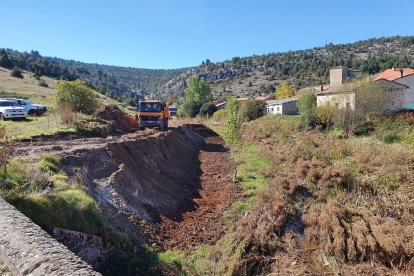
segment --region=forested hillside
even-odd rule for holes
[[[329,69],[336,66],[345,66],[362,71],[367,74],[375,74],[392,67],[414,67],[414,36],[406,37],[395,36],[397,37],[382,38],[365,40],[352,43],[334,45],[332,44],[307,50],[293,51],[282,53],[274,53],[263,55],[256,55],[248,57],[236,57],[222,62],[212,63],[208,60],[204,61],[199,67],[189,70],[159,89],[160,95],[172,93],[180,97],[186,85],[186,79],[193,74],[199,74],[208,80],[216,98],[224,98],[229,95],[242,96],[254,96],[274,93],[275,89],[281,82],[286,81],[297,89],[313,85],[329,83]]]
[[[352,43],[333,45],[332,43],[312,49],[243,57],[237,57],[221,62],[213,63],[208,60],[204,61],[199,67],[168,70],[141,69],[137,68],[94,64],[41,56],[37,51],[25,52],[20,52],[9,49],[1,50],[0,55],[0,66],[8,68],[18,67],[33,73],[36,78],[44,75],[60,79],[82,79],[99,91],[118,100],[135,104],[139,97],[145,96],[166,98],[173,94],[176,101],[181,101],[189,77],[195,74],[199,74],[207,80],[211,87],[215,98],[223,99],[229,95],[240,96],[254,96],[272,94],[279,85],[285,81],[297,89],[313,85],[328,83],[330,68],[341,65],[360,70],[367,74],[375,74],[388,68],[395,67],[414,67],[414,36],[369,39]]]
[[[157,87],[176,77],[188,69],[163,70],[145,69],[85,63],[52,57],[45,57],[40,55],[38,51],[24,52],[20,52],[9,49],[0,49],[0,66],[10,69],[16,67],[31,72],[37,79],[42,76],[46,76],[58,79],[72,80],[80,78],[84,80],[91,86],[102,93],[118,100],[135,104],[138,98],[148,95],[155,92]]]

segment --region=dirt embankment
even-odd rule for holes
[[[192,129],[202,136],[205,142],[198,154],[199,170],[199,196],[193,199],[194,209],[181,214],[178,220],[166,216],[162,216],[160,221],[155,224],[149,224],[141,225],[146,235],[149,236],[151,243],[155,245],[159,250],[165,250],[173,248],[178,248],[183,250],[192,249],[198,245],[203,244],[214,244],[225,231],[223,217],[224,212],[228,210],[234,201],[242,196],[242,191],[240,186],[232,180],[235,168],[234,164],[231,160],[228,152],[224,145],[224,140],[215,133],[202,125],[193,125]]]
[[[89,146],[66,151],[62,154],[62,163],[70,176],[80,178],[87,186],[110,220],[122,230],[127,232],[136,242],[155,243],[158,249],[180,248],[184,249],[193,247],[201,243],[214,243],[224,231],[222,218],[223,214],[231,205],[235,198],[240,196],[240,188],[232,180],[233,167],[221,138],[203,126],[195,125],[180,127],[164,133],[156,132],[144,138],[126,138],[108,142],[102,145]]]
[[[139,127],[137,119],[131,116],[120,110],[118,106],[114,105],[109,105],[107,106],[102,106],[96,111],[95,116],[100,119],[102,119],[108,121],[114,122],[115,126],[122,129],[135,129]]]

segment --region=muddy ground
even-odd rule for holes
[[[224,232],[223,213],[228,210],[236,199],[242,196],[241,188],[233,179],[235,168],[222,139],[211,130],[193,121],[183,121],[175,119],[170,122],[171,128],[167,133],[149,129],[115,137],[95,138],[64,139],[28,142],[19,142],[14,152],[15,156],[25,156],[36,159],[45,154],[54,155],[58,157],[68,175],[84,182],[90,193],[96,200],[110,222],[129,235],[134,242],[152,244],[159,250],[176,249],[191,249],[200,244],[214,244]]]

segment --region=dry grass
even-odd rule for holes
[[[247,248],[245,258],[240,261],[245,273],[262,271],[259,267],[271,268],[271,271],[288,271],[283,262],[278,262],[275,256],[284,256],[283,260],[298,264],[295,269],[289,268],[292,273],[341,273],[347,275],[361,273],[374,275],[385,274],[412,273],[414,265],[414,175],[414,149],[401,145],[387,145],[374,136],[361,138],[355,137],[345,140],[332,138],[328,134],[317,131],[305,132],[298,131],[294,122],[280,118],[266,117],[245,125],[243,131],[245,140],[261,146],[263,154],[274,164],[273,169],[267,170],[268,182],[263,194],[258,194],[258,202],[251,213],[244,220],[249,221],[250,228],[246,228],[241,231],[251,243],[251,247]],[[267,220],[275,204],[282,209],[273,220]],[[277,194],[277,199],[271,200],[272,204],[263,204],[267,198]],[[259,224],[262,220],[267,221],[274,225]],[[288,239],[288,235],[294,235],[295,239]],[[297,254],[303,249],[307,254]],[[292,249],[288,240],[295,244]]]

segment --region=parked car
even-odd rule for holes
[[[40,115],[44,114],[47,110],[47,107],[43,105],[35,104],[34,104],[28,100],[24,99],[11,98],[7,98],[4,100],[9,100],[14,101],[18,104],[17,105],[25,109],[26,110],[28,115]]]
[[[28,113],[27,110],[22,107],[18,106],[18,105],[15,101],[9,100],[0,100],[0,119],[4,120],[5,119],[22,118],[26,118]]]

